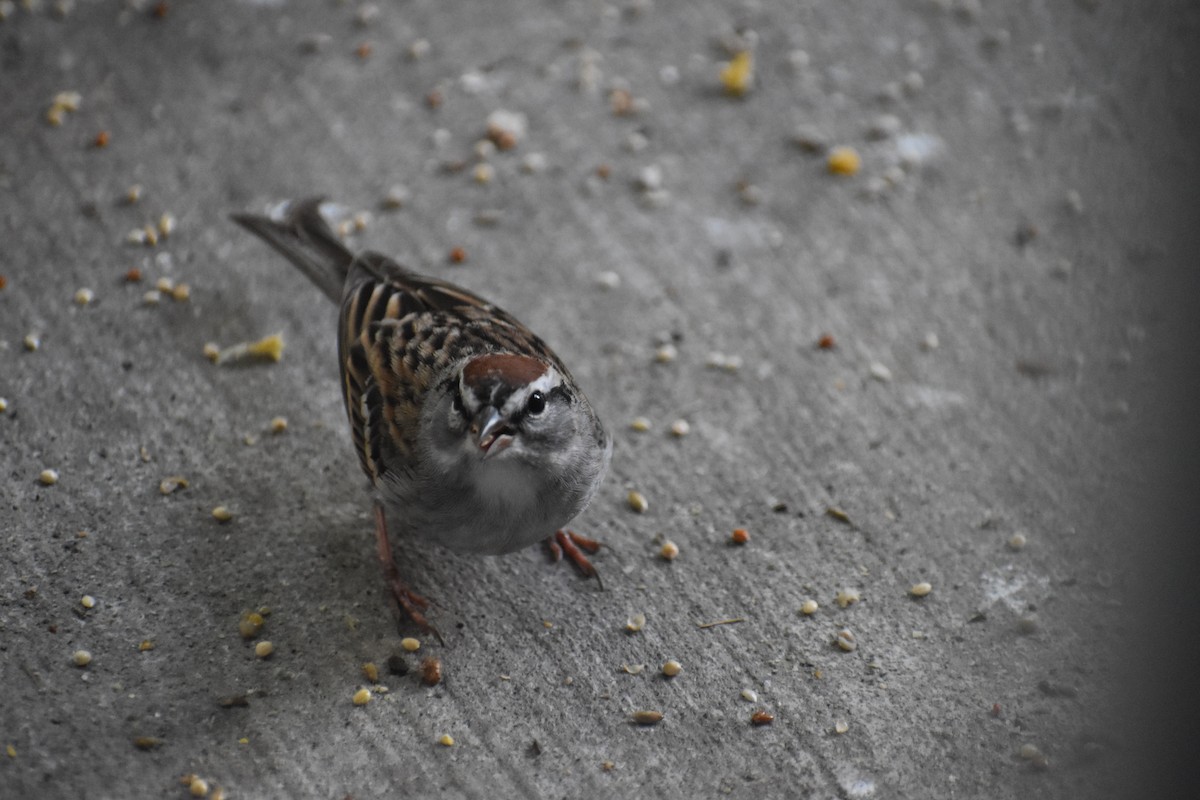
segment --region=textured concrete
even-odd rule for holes
[[[171,2],[167,8],[82,0],[8,8],[0,33],[0,398],[0,687],[0,798],[188,797],[178,777],[193,772],[232,797],[1099,797],[1169,773],[1144,757],[1187,745],[1170,720],[1186,710],[1182,688],[1154,726],[1124,714],[1188,673],[1185,654],[1148,656],[1190,636],[1175,616],[1134,614],[1171,594],[1139,570],[1139,555],[1167,553],[1156,488],[1182,433],[1163,423],[1185,329],[1175,313],[1176,275],[1194,269],[1195,108],[1184,103],[1198,16],[1190,4],[923,1],[801,2],[379,2],[374,15],[351,2]],[[226,214],[318,192],[372,218],[352,239],[494,298],[554,343],[617,435],[611,477],[576,528],[602,539],[603,591],[537,552],[474,559],[398,541],[404,572],[429,598],[446,647],[427,640],[402,677],[383,667],[406,633],[389,612],[373,551],[368,497],[344,428],[334,362],[333,307],[290,267],[228,221]],[[215,368],[201,350],[282,331],[287,345],[281,363]],[[526,114],[529,128],[513,150],[483,155],[495,174],[485,185],[474,178],[488,115],[499,108]],[[741,99],[721,91],[720,63],[744,46],[755,49],[756,86]],[[794,139],[856,148],[862,171],[839,178]],[[237,630],[242,613],[265,606],[273,657],[261,661]],[[127,234],[169,212],[177,227],[154,247],[127,242]],[[364,661],[379,664],[386,692],[356,708]],[[142,301],[160,276],[190,285],[189,300]],[[423,687],[414,667],[426,652],[442,659],[444,682]],[[45,116],[61,90],[83,97],[55,128]],[[409,189],[401,210],[379,209],[394,183]],[[611,89],[629,90],[631,113],[614,114]],[[639,708],[666,715],[652,728],[629,722]],[[159,481],[176,474],[190,485],[164,497]],[[630,488],[649,498],[644,515],[627,507]],[[859,647],[843,653],[832,641],[846,627]],[[655,555],[666,538],[681,549],[671,564]],[[658,674],[668,657],[684,664],[676,679]],[[735,526],[750,530],[749,544],[726,544]],[[678,358],[658,364],[654,353],[670,341]],[[625,619],[641,612],[646,628],[629,635]],[[844,609],[834,599],[845,588],[862,598]],[[209,512],[221,503],[235,514],[222,525]],[[750,725],[760,707],[774,724]]]

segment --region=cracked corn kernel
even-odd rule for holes
[[[260,631],[264,624],[264,619],[261,614],[254,612],[248,612],[242,615],[238,626],[239,634],[245,639],[250,639],[255,637]]]
[[[369,689],[365,688],[361,688],[356,691],[352,698],[353,705],[362,706],[370,702],[372,695]]]
[[[720,73],[720,81],[726,92],[732,95],[739,96],[743,95],[752,88],[754,75],[754,67],[753,54],[749,51],[741,51],[736,54],[727,65],[723,67]]]
[[[56,484],[59,479],[59,473],[53,469],[44,469],[39,474],[38,479],[40,483],[46,486],[51,486]]]
[[[848,723],[843,720],[839,720],[835,722],[834,729],[835,733],[840,735],[846,733],[849,729]]]
[[[378,683],[379,673],[377,665],[372,662],[367,662],[362,665],[361,670],[365,678],[372,683]]]
[[[651,429],[651,421],[645,417],[640,416],[633,419],[630,424],[631,429],[638,432],[645,432]]]
[[[224,523],[232,520],[233,514],[225,505],[218,505],[212,509],[211,514],[218,522]]]
[[[836,604],[843,609],[861,600],[861,594],[857,589],[847,588],[843,588],[838,591],[835,597]]]
[[[89,665],[93,658],[92,654],[89,651],[80,649],[74,652],[71,657],[74,664],[79,667],[85,667]]]
[[[844,652],[853,652],[858,646],[853,633],[847,629],[842,629],[837,632],[836,639],[837,646]]]
[[[917,598],[924,597],[931,593],[932,587],[929,582],[921,582],[914,585],[910,588],[910,595]]]
[[[438,738],[438,743],[443,746],[448,747],[454,746],[455,742],[454,738],[448,734],[444,734]]]
[[[635,490],[628,491],[627,501],[631,509],[638,513],[644,513],[648,508],[648,502],[643,494]]]
[[[682,667],[681,663],[673,658],[663,663],[661,670],[663,675],[667,677],[674,677],[680,674]]]
[[[421,647],[421,643],[418,639],[411,637],[406,637],[401,640],[400,644],[403,649],[408,652],[415,652]]]
[[[276,416],[270,422],[270,428],[273,433],[282,433],[288,429],[288,422],[286,418],[281,416]]]
[[[94,597],[90,595],[85,595],[80,599],[80,604],[86,609],[91,609],[96,605],[96,601]]]
[[[677,557],[679,553],[679,548],[674,542],[667,540],[669,541],[664,542],[660,550],[660,555],[664,560],[671,561]]]
[[[94,301],[95,298],[94,291],[89,288],[79,288],[74,295],[74,302],[79,305],[87,305]]]
[[[645,627],[646,621],[646,616],[640,612],[629,617],[626,622],[625,627],[626,631],[631,632],[639,632]]]
[[[850,176],[855,175],[861,167],[861,158],[853,148],[846,146],[834,147],[830,152],[827,161],[827,167],[830,173],[837,175]]]
[[[209,791],[208,783],[202,778],[194,776],[189,784],[189,790],[190,794],[196,797],[204,797],[208,795]]]
[[[154,649],[155,645],[153,641],[147,639],[140,642],[138,648],[139,652],[146,652]]]
[[[690,425],[685,419],[680,419],[671,423],[670,430],[673,435],[677,437],[682,437],[688,434],[690,430]]]
[[[272,642],[264,640],[257,643],[254,648],[256,657],[263,659],[270,657],[274,651],[274,647]]]
[[[806,599],[802,604],[799,611],[806,616],[810,616],[815,613],[819,608],[819,604],[814,599]]]

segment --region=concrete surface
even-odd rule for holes
[[[194,772],[231,797],[1100,797],[1168,781],[1182,754],[1190,619],[1170,577],[1195,563],[1161,534],[1172,529],[1155,488],[1188,457],[1165,403],[1190,361],[1176,278],[1195,268],[1195,108],[1186,97],[1198,19],[1195,5],[1127,2],[583,2],[317,2],[131,3],[4,3],[0,34],[0,275],[0,470],[0,749],[0,798],[189,797],[179,777]],[[556,345],[617,435],[612,474],[578,529],[603,539],[604,592],[536,552],[476,560],[399,542],[406,575],[431,598],[446,647],[427,641],[404,677],[383,668],[405,633],[388,611],[372,546],[368,501],[343,422],[334,369],[333,308],[293,270],[228,221],[226,214],[318,192],[372,217],[352,239],[495,298]],[[201,351],[282,331],[287,345],[281,363],[215,368]],[[488,114],[500,108],[526,114],[529,128],[513,150],[483,155],[493,180],[474,179]],[[755,87],[741,99],[721,91],[720,63],[745,46],[755,51]],[[799,125],[808,144],[855,147],[863,169],[841,178],[794,141]],[[363,708],[351,704],[366,661],[380,665],[384,692]],[[127,234],[170,213],[176,228],[154,247],[127,242]],[[161,276],[190,285],[190,300],[142,301]],[[422,653],[442,659],[444,682],[428,689],[414,670]],[[271,608],[258,639],[238,636],[243,612]],[[82,95],[56,128],[45,117],[62,90]],[[399,211],[378,208],[394,183],[410,193]],[[613,113],[611,89],[629,90],[631,113]],[[630,724],[637,709],[663,712],[657,727]],[[159,481],[176,474],[190,486],[164,497]],[[626,506],[630,488],[649,498],[644,515]],[[671,564],[655,556],[666,538],[681,549]],[[853,653],[832,644],[843,627],[857,638]],[[668,657],[684,664],[672,681],[658,675]],[[752,535],[742,548],[726,544],[736,526]],[[255,658],[255,640],[274,642],[271,659]],[[669,341],[679,356],[657,364],[654,353]],[[639,634],[623,630],[633,613],[648,618]],[[236,516],[222,525],[209,512],[222,503]],[[862,597],[844,609],[834,599],[842,588]],[[750,725],[760,707],[774,724]]]

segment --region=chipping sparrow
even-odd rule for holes
[[[400,579],[390,550],[387,521],[403,536],[419,536],[453,550],[492,554],[509,552],[546,539],[557,558],[565,551],[587,577],[597,573],[579,548],[595,553],[596,542],[560,529],[586,507],[601,483],[611,455],[612,441],[565,365],[542,340],[505,311],[454,284],[414,274],[387,257],[371,252],[352,255],[321,217],[319,198],[290,203],[278,216],[234,215],[233,219],[280,251],[340,307],[338,350],[345,404],[361,466],[374,487],[378,551],[395,599],[418,625],[435,633],[420,611],[428,604]]]

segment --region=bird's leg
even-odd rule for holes
[[[399,612],[411,619],[421,631],[436,637],[440,643],[445,644],[440,634],[426,619],[422,611],[429,607],[429,601],[413,591],[401,577],[394,561],[387,530],[384,508],[379,502],[374,507],[375,513],[378,556],[384,571],[384,576]]]
[[[585,553],[593,555],[599,551],[601,544],[597,541],[568,530],[562,529],[546,539],[547,546],[555,563],[560,561],[565,554],[578,570],[586,578],[595,577],[602,590],[603,585],[598,572]]]

